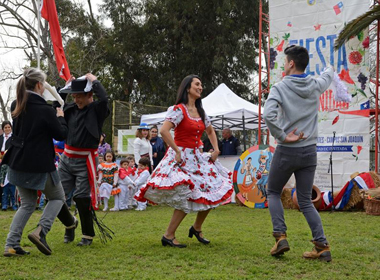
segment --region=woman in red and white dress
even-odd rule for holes
[[[166,231],[161,240],[163,245],[184,248],[186,244],[180,244],[175,237],[175,233],[178,227],[187,214],[191,212],[197,212],[196,220],[189,230],[189,237],[195,235],[199,242],[206,244],[211,242],[203,237],[202,226],[210,210],[220,205],[231,196],[233,189],[229,171],[216,161],[219,153],[216,134],[202,106],[201,100],[202,86],[200,78],[195,75],[190,75],[184,78],[178,90],[176,105],[169,108],[165,121],[160,131],[163,139],[170,147],[165,156],[153,172],[146,185],[138,195],[137,200],[142,200],[146,199],[152,203],[169,205],[175,209],[172,218]],[[212,154],[202,154],[199,149],[202,135],[205,129],[214,150]],[[174,139],[169,132],[174,127]]]

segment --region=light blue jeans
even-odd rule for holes
[[[36,207],[37,199],[37,190],[35,190],[17,187],[21,201],[21,205],[13,218],[7,238],[5,247],[20,247],[20,243],[23,231],[26,224]],[[65,200],[64,192],[61,183],[56,186],[54,184],[50,174],[48,174],[45,188],[43,191],[48,201],[38,224],[42,227],[42,233],[47,234],[51,227],[55,219],[60,211]]]

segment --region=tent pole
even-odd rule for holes
[[[245,124],[245,120],[244,111],[242,116],[243,128],[243,137],[244,151],[246,151],[246,135]]]
[[[380,22],[378,19],[377,24],[377,31],[376,46],[377,50],[376,55],[376,85],[375,106],[375,171],[378,175],[379,173],[379,122],[379,103],[378,105],[379,99],[379,64],[380,40],[379,35],[380,37]]]

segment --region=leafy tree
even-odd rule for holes
[[[335,47],[336,51],[338,49],[347,41],[353,36],[355,36],[361,32],[364,29],[370,26],[372,22],[376,20],[380,20],[380,4],[378,5],[374,5],[370,10],[354,19],[351,21],[343,28],[335,42]]]
[[[103,10],[113,23],[113,29],[109,39],[113,47],[107,55],[107,60],[110,64],[110,72],[116,85],[115,89],[120,99],[159,105],[168,105],[174,102],[177,88],[184,77],[189,74],[194,73],[200,76],[203,82],[205,96],[209,93],[219,84],[223,82],[239,95],[245,98],[251,94],[250,89],[253,73],[259,68],[256,62],[258,42],[257,38],[258,34],[258,0],[253,1],[205,0],[191,0],[187,1],[167,0],[148,0],[143,2],[114,0],[104,0]]]

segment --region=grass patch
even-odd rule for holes
[[[208,247],[198,242],[195,237],[191,239],[187,237],[188,231],[194,220],[195,214],[188,215],[179,228],[176,235],[179,241],[188,245],[185,249],[162,247],[160,240],[172,214],[172,208],[158,206],[148,207],[147,211],[129,211],[108,213],[104,219],[105,223],[116,232],[115,239],[104,246],[97,237],[91,246],[86,248],[76,247],[81,235],[79,225],[75,242],[68,244],[63,243],[64,226],[57,220],[46,239],[54,253],[50,256],[42,255],[27,238],[27,232],[36,226],[42,212],[35,212],[26,226],[21,244],[25,250],[29,250],[32,255],[16,258],[0,257],[0,279],[172,279],[360,279],[379,279],[380,261],[379,242],[380,234],[378,230],[379,217],[367,215],[363,212],[347,212],[321,213],[326,235],[332,247],[333,263],[326,263],[302,259],[302,252],[312,249],[311,234],[307,224],[301,213],[295,210],[284,210],[288,228],[288,237],[291,249],[286,255],[280,258],[271,258],[269,251],[275,242],[271,234],[270,216],[268,209],[250,209],[233,205],[226,205],[211,211],[203,229],[206,238],[212,240]],[[0,239],[4,247],[6,236],[15,211],[0,212]],[[104,212],[98,212],[98,217],[104,217]]]

